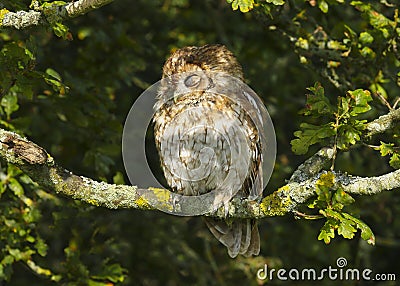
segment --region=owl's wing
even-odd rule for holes
[[[262,197],[263,189],[263,182],[262,163],[262,159],[261,146],[260,142],[257,142],[254,147],[253,151],[252,158],[251,157],[252,162],[250,166],[249,174],[244,182],[240,192],[238,193],[242,197],[246,197],[250,200],[258,201]]]
[[[261,198],[263,190],[263,156],[266,152],[267,141],[265,129],[269,126],[264,126],[265,122],[269,122],[268,112],[260,97],[249,87],[239,79],[233,77],[225,73],[219,73],[210,75],[214,84],[210,91],[219,94],[225,95],[230,101],[235,103],[239,107],[240,118],[244,115],[248,120],[247,128],[250,128],[252,131],[250,136],[252,153],[251,158],[252,162],[249,171],[248,176],[243,185],[243,187],[239,193],[240,197],[247,197],[252,200],[256,200]]]

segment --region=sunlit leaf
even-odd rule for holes
[[[390,161],[389,162],[390,166],[396,169],[400,169],[400,155],[398,153],[394,153],[391,157]]]
[[[300,126],[301,130],[294,133],[294,135],[299,139],[293,139],[291,142],[293,152],[300,155],[307,153],[309,147],[314,144],[321,142],[326,138],[328,138],[334,135],[334,131],[331,126],[331,124],[327,124],[320,126],[310,124],[306,123],[302,123]]]
[[[228,3],[232,3],[231,4],[233,10],[237,10],[239,8],[241,12],[245,13],[251,10],[254,6],[254,0],[227,0]]]
[[[344,220],[341,220],[337,230],[339,235],[341,235],[345,238],[350,239],[352,239],[357,231],[356,228],[354,228],[352,221],[346,219],[342,219]]]
[[[366,45],[371,44],[374,40],[373,36],[370,33],[366,32],[361,32],[359,37],[359,41],[363,44]]]
[[[354,217],[349,214],[345,213],[343,213],[344,218],[354,222],[355,223],[357,228],[361,230],[361,237],[362,239],[367,241],[370,244],[375,245],[375,237],[372,231],[368,225],[367,225],[362,221]]]
[[[8,187],[13,191],[16,196],[22,196],[24,194],[24,190],[21,184],[14,178],[10,178],[9,180]]]
[[[329,244],[331,240],[331,239],[335,237],[335,232],[334,232],[336,225],[336,223],[332,220],[328,219],[325,223],[323,227],[321,228],[320,233],[318,237],[318,240],[322,240],[327,244]]]
[[[318,6],[320,10],[324,13],[327,13],[329,8],[329,7],[328,3],[324,0],[318,0]]]
[[[18,102],[17,95],[12,93],[7,93],[1,100],[1,106],[3,107],[6,114],[8,118],[10,117],[12,113],[18,110],[19,108]]]
[[[283,5],[285,2],[285,0],[266,0],[267,3],[270,3],[274,5]]]
[[[392,154],[394,149],[393,150],[394,144],[392,143],[385,143],[381,141],[381,145],[379,147],[380,152],[381,156],[388,156],[386,155]]]

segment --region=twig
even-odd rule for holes
[[[375,92],[374,95],[379,98],[382,103],[390,110],[393,110],[393,108],[386,99],[385,96],[384,98],[380,92]]]
[[[322,215],[311,215],[303,213],[298,211],[294,211],[295,216],[296,216],[309,220],[315,220],[320,219],[325,217]]]
[[[393,109],[396,109],[397,106],[400,101],[400,97],[398,97],[396,101],[395,101],[393,105]]]

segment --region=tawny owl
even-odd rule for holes
[[[199,47],[185,47],[174,52],[168,59],[163,68],[163,82],[158,94],[154,118],[154,135],[164,175],[173,192],[188,196],[197,196],[215,190],[225,192],[221,199],[224,205],[232,198],[247,198],[258,201],[262,195],[262,140],[255,122],[259,119],[257,105],[250,97],[240,95],[243,78],[242,68],[231,52],[224,45],[206,45]],[[256,221],[249,219],[225,220],[206,218],[206,224],[214,236],[227,247],[229,256],[235,257],[239,254],[247,256],[258,255],[260,250],[260,240]]]

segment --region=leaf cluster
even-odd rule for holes
[[[68,87],[63,83],[61,78],[57,72],[51,69],[47,69],[45,73],[35,69],[36,65],[36,57],[33,49],[29,46],[33,44],[29,40],[25,43],[21,41],[10,41],[3,45],[0,51],[0,124],[9,129],[14,130],[18,129],[10,122],[13,113],[19,110],[19,101],[32,101],[36,97],[35,93],[40,89],[46,88],[46,86],[52,89],[47,91],[47,96],[51,95],[64,96],[68,91]],[[24,129],[24,126],[18,125],[19,128]],[[22,123],[21,121],[16,121],[17,124]]]
[[[319,124],[312,124],[304,122],[300,124],[300,130],[293,133],[297,138],[292,140],[291,143],[293,152],[300,155],[308,152],[310,146],[319,143],[323,144],[330,143],[340,149],[344,150],[353,145],[361,139],[362,132],[365,128],[366,120],[360,119],[360,115],[371,109],[369,103],[372,99],[369,91],[360,89],[347,92],[346,96],[342,97],[338,97],[336,106],[330,103],[329,99],[324,95],[324,89],[319,82],[308,89],[312,93],[307,96],[306,108],[299,112],[319,122]]]
[[[395,146],[395,144],[393,143],[386,143],[381,141],[380,143],[382,143],[377,147],[374,148],[377,150],[379,150],[382,157],[386,156],[390,156],[390,158],[389,162],[390,166],[394,168],[395,169],[400,169],[400,148]]]
[[[248,12],[254,8],[254,6],[259,6],[261,5],[265,10],[269,12],[274,6],[280,6],[286,3],[285,2],[284,0],[258,0],[260,1],[254,0],[225,0],[227,1],[227,3],[231,4],[232,8],[234,11],[238,9],[239,8],[242,13],[244,13]]]
[[[68,3],[64,1],[54,1],[40,0],[42,1],[33,0],[29,7],[37,11],[41,11],[49,24],[49,26],[53,31],[55,35],[62,38],[71,40],[71,34],[67,26],[63,24],[63,18],[60,12],[60,7],[61,7]]]
[[[375,245],[375,237],[369,226],[359,219],[344,211],[345,207],[353,203],[355,200],[341,188],[335,186],[335,174],[332,172],[328,172],[321,175],[316,184],[316,191],[317,197],[312,202],[308,204],[308,207],[312,209],[317,209],[322,216],[326,218],[326,222],[321,229],[317,240],[323,240],[327,245],[335,237],[335,233],[345,238],[350,239],[354,238],[356,231],[361,230],[361,238],[365,240],[370,244]]]

